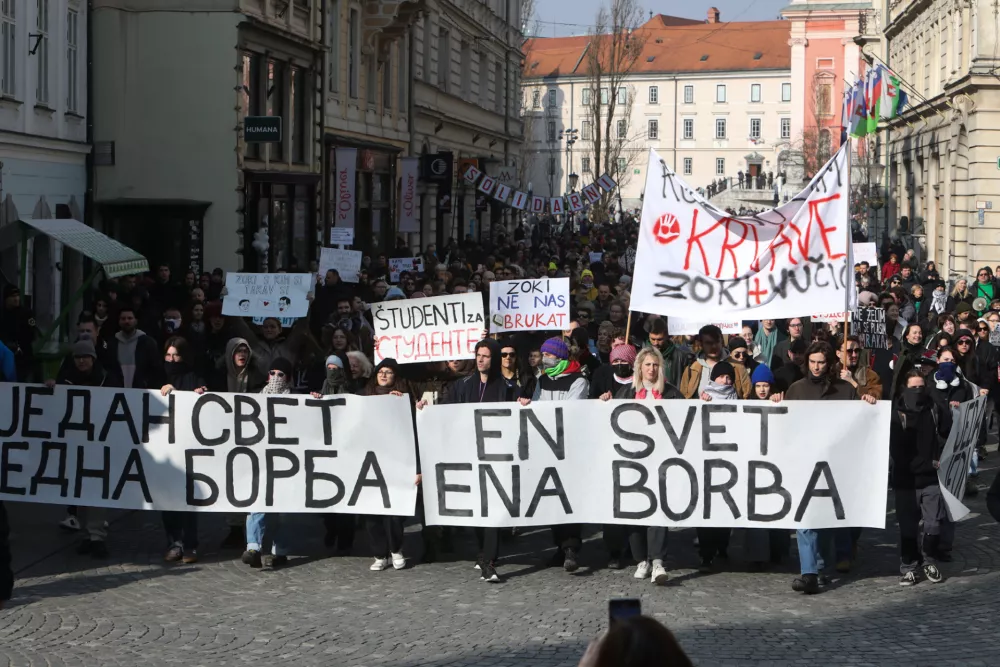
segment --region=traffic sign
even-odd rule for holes
[[[265,143],[280,142],[282,137],[282,118],[279,116],[247,116],[244,120],[244,138],[247,143]]]

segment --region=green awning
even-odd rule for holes
[[[0,250],[13,247],[25,239],[43,234],[73,249],[101,265],[107,277],[112,278],[148,271],[148,260],[137,252],[102,233],[74,219],[36,219],[23,217],[19,221],[0,227]]]

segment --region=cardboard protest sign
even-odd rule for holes
[[[169,511],[229,512],[317,512],[409,516],[415,511],[416,456],[408,398],[339,396],[321,399],[298,395],[197,394],[185,391],[162,397],[158,391],[13,384],[0,396],[0,422],[11,427],[0,444],[4,470],[0,499],[60,504]],[[17,419],[23,409],[31,409],[31,420]]]
[[[561,330],[567,328],[570,317],[569,278],[543,279],[533,280],[494,281],[490,285],[489,313],[490,317],[490,333],[500,333],[508,331],[543,330]]]
[[[877,253],[876,243],[872,242],[864,243],[853,243],[853,260],[855,264],[863,262],[868,262],[870,268],[869,275],[877,278],[880,273],[880,268]]]
[[[347,283],[357,283],[359,279],[358,274],[361,269],[362,257],[363,253],[359,251],[330,248],[322,248],[321,251],[318,272],[321,280],[325,278],[326,272],[332,269],[337,270],[341,280]]]
[[[332,227],[330,230],[330,241],[331,245],[352,245],[354,242],[354,227]]]
[[[707,320],[744,319],[782,319],[813,312],[846,310],[849,295],[854,293],[853,270],[848,264],[848,157],[846,145],[820,170],[803,192],[778,208],[749,217],[733,217],[699,195],[674,173],[654,149],[650,150],[630,306],[635,311]]]
[[[602,252],[589,252],[589,260],[590,264],[598,263],[602,260],[604,253]]]
[[[474,347],[482,337],[485,326],[482,297],[477,292],[408,300],[398,300],[373,304],[371,308],[374,324],[375,338],[374,359],[377,364],[386,358],[394,358],[399,364],[475,358]]]
[[[873,350],[883,350],[888,349],[888,338],[885,309],[880,307],[860,307],[853,312],[851,318],[851,326],[852,334],[858,337],[862,347]]]
[[[810,321],[814,323],[821,322],[827,322],[831,323],[844,321],[846,314],[846,310],[837,312],[821,313],[810,315]]]
[[[401,272],[414,272],[421,273],[424,271],[422,258],[391,258],[388,260],[389,266],[391,283],[398,283]]]
[[[226,295],[223,299],[223,315],[232,316],[298,318],[306,316],[309,306],[307,295],[313,289],[314,277],[310,274],[266,273],[227,273],[226,278]]]
[[[873,406],[860,401],[762,403],[753,401],[711,402],[674,400],[628,401],[539,401],[524,407],[517,403],[432,405],[417,412],[425,519],[428,525],[543,526],[571,523],[656,526],[751,527],[791,529],[864,526],[884,529],[891,406],[886,401]],[[837,424],[837,428],[816,429],[818,423]],[[809,447],[803,447],[802,433],[809,433]]]
[[[668,328],[671,336],[680,335],[697,335],[702,326],[709,324],[713,324],[719,327],[724,335],[742,334],[742,321],[707,322],[699,319],[689,319],[677,317],[668,317]]]
[[[951,521],[958,521],[971,512],[963,503],[970,465],[978,440],[983,421],[986,417],[988,396],[979,396],[976,389],[977,397],[952,409],[953,423],[941,456],[938,479]]]

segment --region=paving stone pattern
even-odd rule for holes
[[[172,665],[187,666],[266,665],[359,667],[396,666],[575,666],[587,643],[607,626],[607,599],[615,597],[641,597],[644,610],[671,628],[699,665],[898,665],[903,666],[1000,665],[998,619],[1000,612],[1000,529],[986,512],[983,497],[1000,458],[994,451],[982,467],[979,498],[968,500],[974,515],[959,526],[954,562],[944,566],[945,583],[899,587],[895,519],[890,506],[885,531],[865,530],[859,564],[820,595],[805,597],[789,589],[797,568],[797,557],[767,574],[748,573],[740,557],[742,536],[735,532],[729,561],[720,573],[698,575],[693,530],[671,531],[670,585],[662,588],[632,578],[633,567],[620,572],[604,569],[607,557],[596,530],[590,530],[582,555],[583,568],[575,574],[543,567],[552,552],[549,532],[536,529],[503,544],[502,584],[482,583],[472,565],[476,545],[470,531],[460,531],[456,552],[444,562],[422,565],[415,558],[405,571],[369,572],[364,532],[359,530],[354,557],[334,557],[324,552],[320,517],[294,517],[295,556],[282,571],[253,570],[239,562],[237,552],[220,552],[217,546],[226,531],[223,517],[208,514],[202,522],[203,560],[191,566],[163,563],[164,539],[158,513],[116,513],[110,531],[111,558],[103,563],[74,554],[75,537],[59,533],[62,507],[10,504],[18,582],[14,599],[0,614],[0,663],[19,667]],[[406,552],[421,554],[419,526],[408,526]]]

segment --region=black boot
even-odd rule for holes
[[[819,582],[817,574],[804,574],[793,580],[792,588],[796,591],[808,594],[815,594],[819,592]]]

